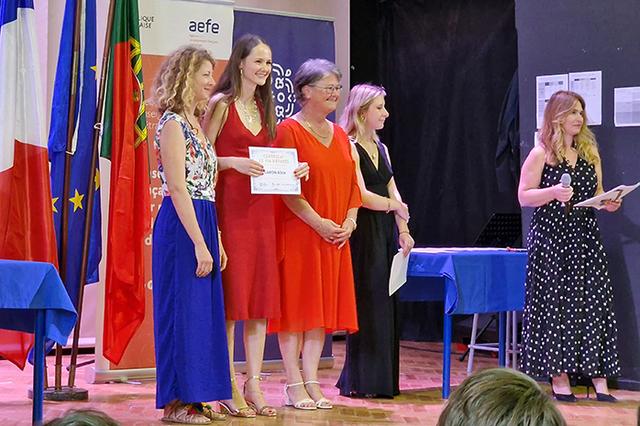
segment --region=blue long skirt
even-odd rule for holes
[[[215,203],[203,200],[192,200],[198,222],[214,262],[214,270],[207,276],[199,279],[195,274],[197,264],[193,243],[179,219],[170,197],[165,197],[156,219],[153,234],[152,259],[154,324],[157,387],[156,407],[161,408],[176,399],[186,403],[211,401],[231,398],[230,377],[219,256],[219,251]]]

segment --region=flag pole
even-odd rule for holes
[[[68,387],[73,388],[75,383],[80,330],[80,324],[82,313],[84,287],[87,269],[93,213],[94,197],[96,186],[93,181],[96,176],[96,172],[98,159],[98,149],[102,127],[102,119],[106,82],[107,69],[109,60],[109,55],[111,48],[111,39],[115,6],[115,0],[110,0],[101,68],[100,79],[100,83],[98,95],[92,146],[91,162],[87,194],[88,198],[84,229],[83,239],[81,269],[80,275],[81,279],[81,284],[79,288],[77,315],[78,313],[77,325],[74,330],[71,353],[71,359],[69,369]]]
[[[70,94],[68,114],[67,134],[64,169],[64,175],[61,212],[61,237],[59,271],[62,281],[66,283],[68,228],[68,207],[71,166],[73,138],[75,130],[76,95],[78,87],[78,71],[80,44],[80,28],[81,20],[82,0],[77,0],[75,4],[73,54],[71,76]],[[55,378],[55,388],[54,392],[59,392],[62,388],[61,382],[62,368],[62,346],[56,343]],[[79,323],[77,323],[75,328],[79,327]]]

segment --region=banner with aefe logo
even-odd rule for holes
[[[150,152],[151,194],[152,224],[162,200],[161,184],[157,170],[157,159],[153,142],[159,116],[156,108],[149,102],[153,95],[153,83],[161,64],[168,55],[183,45],[192,44],[208,49],[217,61],[213,76],[217,80],[225,67],[231,51],[234,17],[231,2],[209,3],[173,0],[139,0],[139,18],[144,88],[147,115],[148,141]],[[132,339],[118,365],[111,364],[96,350],[95,382],[108,380],[113,377],[147,377],[154,374],[155,363],[154,350],[152,289],[151,272],[151,232],[145,241],[146,246],[145,271],[146,278],[145,311],[145,319]]]

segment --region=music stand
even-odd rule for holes
[[[476,247],[494,247],[499,248],[514,247],[522,247],[522,238],[521,217],[521,213],[494,213],[485,225],[473,244]],[[476,339],[480,338],[483,334],[497,319],[496,314],[492,314],[489,320],[477,334]],[[464,361],[471,348],[467,348],[465,352],[459,357],[459,361]]]
[[[496,247],[500,248],[511,247],[522,247],[521,213],[495,213],[484,226],[473,245],[477,247]]]

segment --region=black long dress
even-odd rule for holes
[[[525,306],[523,320],[523,339],[524,347],[522,368],[525,373],[536,378],[546,378],[564,373],[581,377],[612,377],[620,374],[617,350],[617,331],[613,305],[613,292],[607,269],[607,262],[594,209],[574,207],[567,214],[559,201],[553,201],[535,209],[528,237],[529,260],[527,268]],[[545,188],[558,184],[563,173],[571,174],[574,192],[571,203],[575,204],[594,196],[597,186],[595,167],[579,157],[573,169],[565,162],[555,166],[544,165],[540,187]]]
[[[397,252],[397,238],[394,214],[361,208],[358,210],[357,227],[350,239],[355,286],[359,332],[347,336],[345,363],[337,385],[342,396],[357,396],[374,395],[380,397],[392,397],[399,394],[399,331],[397,325],[397,297],[388,295],[388,283],[392,259]],[[379,164],[377,169],[366,151],[356,143],[360,158],[360,166],[366,187],[369,191],[385,197],[389,197],[387,186],[393,175],[385,150],[378,143],[378,152]]]

